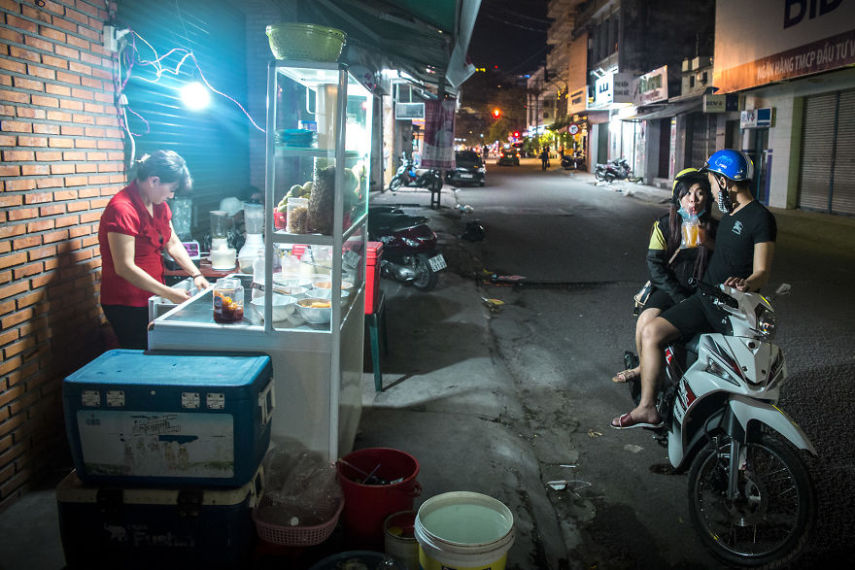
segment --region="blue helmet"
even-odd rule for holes
[[[753,164],[750,158],[743,153],[733,150],[725,149],[714,152],[709,158],[700,171],[708,171],[720,174],[731,180],[739,182],[751,179],[753,176]]]

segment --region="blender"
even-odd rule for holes
[[[226,271],[234,269],[235,265],[235,249],[228,246],[227,234],[231,224],[231,218],[225,210],[214,210],[210,212],[211,239],[211,262],[213,270],[222,271]]]
[[[262,204],[244,203],[244,219],[246,234],[246,240],[238,255],[238,260],[240,267],[241,273],[252,273],[253,269],[253,262],[259,255],[263,255],[264,242],[263,241],[263,208]]]

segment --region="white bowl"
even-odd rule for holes
[[[331,294],[331,289],[327,288],[320,288],[314,287],[308,291],[307,296],[310,297],[314,297],[324,299],[330,299],[332,295]],[[346,290],[341,290],[341,298],[343,299],[349,296],[350,292]]]
[[[308,290],[308,288],[304,286],[282,283],[284,284],[275,284],[273,287],[274,293],[291,296],[297,299],[305,297]]]
[[[283,321],[288,319],[296,311],[296,299],[291,296],[274,293],[272,303],[272,318],[273,322]],[[265,300],[264,295],[256,298],[252,299],[252,305],[258,311],[263,319],[264,313]]]
[[[324,278],[318,279],[313,280],[313,287],[316,289],[325,289],[329,290],[332,286],[332,280],[329,276]],[[346,291],[350,291],[353,287],[353,282],[346,280],[342,280],[341,285],[342,290]]]
[[[311,277],[300,276],[299,274],[293,273],[286,274],[280,273],[273,273],[273,282],[278,285],[296,286],[308,288],[312,288],[312,281]]]
[[[331,318],[331,306],[321,307],[311,307],[310,305],[314,303],[325,303],[329,306],[329,299],[317,298],[310,297],[297,301],[296,306],[299,313],[307,322],[315,324],[324,324],[329,322]]]

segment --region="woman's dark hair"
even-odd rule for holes
[[[177,152],[166,150],[159,150],[149,155],[145,155],[135,163],[136,175],[136,180],[141,181],[153,176],[157,177],[164,183],[179,182],[176,192],[182,192],[190,189],[192,185],[192,179],[184,159]]]
[[[678,212],[680,205],[680,201],[689,191],[693,185],[698,184],[705,198],[705,209],[699,218],[700,225],[706,236],[712,236],[711,210],[714,202],[708,177],[701,173],[693,173],[682,177],[677,181],[674,193],[677,199],[671,205],[669,217],[669,234],[667,246],[667,255],[669,259],[680,246],[682,238],[681,228],[682,219]],[[702,242],[698,247],[698,253],[694,268],[694,277],[700,280],[704,273],[712,252],[703,243]]]

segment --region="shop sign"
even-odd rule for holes
[[[631,103],[635,102],[635,94],[637,83],[632,75],[625,73],[615,73],[613,81],[613,102],[618,103]]]
[[[586,98],[587,90],[585,86],[570,93],[569,98],[570,102],[567,110],[572,113],[572,112],[586,109],[587,96]]]
[[[735,94],[705,94],[703,97],[703,113],[719,113],[739,110],[739,96]]]
[[[663,66],[638,78],[638,104],[643,105],[668,99],[668,85],[667,66]]]
[[[742,0],[717,0],[713,84],[723,92],[731,92],[848,66],[855,64],[855,2],[838,0],[755,0],[749,3]]]
[[[614,74],[610,73],[598,78],[595,83],[595,93],[594,102],[596,107],[602,107],[607,106],[613,102],[613,84]]]
[[[740,113],[740,128],[744,129],[759,128],[767,128],[771,127],[772,119],[772,108],[761,108],[759,109],[745,110]]]
[[[425,108],[424,103],[406,103],[396,102],[395,107],[395,118],[400,120],[413,119],[423,119],[425,116]]]

